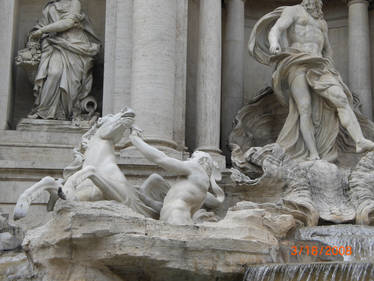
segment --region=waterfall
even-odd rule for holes
[[[374,265],[370,263],[313,263],[309,264],[274,264],[250,266],[247,270],[243,281],[319,281],[346,281],[350,280],[359,281],[370,281],[374,280]]]
[[[344,261],[359,262],[357,261],[368,262],[373,262],[374,258],[374,228],[369,226],[351,225],[333,225],[329,226],[307,227],[299,229],[296,235],[296,240],[317,241],[332,247],[336,246],[337,248],[342,247],[352,247],[352,255],[344,255]]]

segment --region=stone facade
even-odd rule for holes
[[[233,118],[240,107],[247,101],[251,100],[259,90],[271,85],[270,70],[247,55],[246,47],[250,32],[257,19],[278,5],[269,0],[264,2],[231,0],[222,2],[222,7],[215,12],[205,4],[216,8],[220,1],[203,4],[196,0],[159,4],[152,8],[140,1],[96,1],[82,1],[83,8],[91,18],[94,28],[104,45],[97,61],[93,91],[99,102],[99,107],[104,114],[117,112],[123,105],[131,105],[141,117],[140,123],[151,141],[181,159],[186,158],[186,152],[199,148],[211,153],[224,164],[221,151],[229,157],[228,136],[232,129]],[[8,194],[9,185],[14,190],[1,201],[3,210],[10,210],[21,190],[38,178],[38,173],[30,163],[37,163],[41,170],[56,164],[46,159],[46,166],[42,166],[39,151],[60,151],[71,148],[76,138],[70,134],[63,135],[67,140],[60,140],[60,134],[46,134],[46,138],[39,134],[13,131],[20,119],[26,117],[32,103],[32,87],[23,70],[15,66],[14,59],[17,50],[23,47],[27,33],[37,18],[44,4],[41,0],[25,1],[20,0],[2,4],[1,45],[3,52],[1,58],[1,129],[2,169],[1,194]],[[341,0],[328,1],[324,9],[329,28],[329,33],[337,68],[346,83],[359,95],[364,106],[363,111],[370,116],[371,67],[369,55],[372,44],[372,12],[367,13],[366,1],[351,1],[348,5]],[[131,170],[134,157],[141,164],[140,156],[124,143],[123,161]],[[144,36],[149,36],[149,32],[153,34],[155,42],[149,50],[145,49]],[[152,14],[164,14],[169,17],[164,26],[160,26],[160,19],[152,18]],[[67,164],[70,156],[66,154],[58,159],[60,168]],[[23,180],[19,183],[8,173],[19,175]],[[357,35],[366,40],[356,40]],[[55,143],[47,138],[56,139]],[[291,1],[284,4],[295,4]],[[146,5],[144,9],[138,5]]]
[[[94,29],[103,45],[95,63],[92,95],[96,98],[101,116],[118,113],[125,105],[133,108],[137,115],[136,124],[142,129],[146,141],[171,158],[184,161],[197,149],[210,154],[223,172],[223,179],[219,184],[225,192],[225,202],[216,212],[220,219],[227,217],[218,225],[201,226],[206,236],[200,236],[194,226],[171,227],[173,233],[167,239],[176,241],[176,246],[167,245],[176,257],[168,257],[166,250],[160,251],[161,256],[147,258],[140,248],[129,261],[122,260],[115,272],[117,277],[108,275],[109,281],[125,276],[119,266],[127,266],[135,272],[131,280],[136,280],[144,268],[126,264],[128,262],[154,263],[158,281],[162,279],[164,272],[173,269],[169,276],[171,280],[181,272],[194,276],[196,247],[200,256],[207,247],[214,254],[226,255],[233,263],[221,264],[216,269],[214,263],[199,264],[198,268],[205,277],[197,276],[203,280],[211,280],[205,276],[230,277],[226,280],[238,280],[244,272],[239,263],[282,262],[281,246],[276,239],[286,237],[289,230],[295,227],[307,215],[296,212],[291,215],[302,217],[297,222],[281,207],[265,203],[281,199],[282,187],[276,182],[273,189],[264,189],[260,186],[237,185],[230,179],[231,155],[229,138],[237,112],[246,104],[251,109],[257,94],[271,85],[272,69],[261,64],[248,55],[247,44],[253,27],[263,15],[282,5],[295,5],[301,1],[210,0],[80,0],[83,9],[89,17]],[[20,120],[26,117],[33,105],[32,86],[25,72],[15,64],[16,52],[24,47],[28,33],[41,12],[47,0],[5,0],[0,3],[0,213],[10,214],[10,222],[18,198],[26,189],[45,177],[61,178],[63,170],[73,159],[72,149],[80,142],[82,134],[90,127],[67,122],[63,123],[50,120],[19,125]],[[344,81],[361,101],[361,105],[356,104],[367,118],[372,119],[374,75],[374,13],[369,0],[329,0],[324,7],[335,64]],[[44,235],[52,240],[51,234],[60,226],[55,222],[61,219],[68,225],[72,215],[80,224],[82,217],[90,215],[99,219],[95,229],[71,230],[82,249],[86,246],[84,239],[92,243],[99,241],[109,245],[124,241],[158,243],[164,238],[160,232],[166,223],[143,218],[139,219],[128,210],[121,209],[125,217],[117,230],[111,230],[101,237],[94,237],[106,223],[105,216],[109,216],[112,223],[116,224],[115,211],[120,207],[107,203],[87,204],[87,210],[75,204],[59,207],[60,213],[45,213],[48,197],[44,195],[33,202],[28,216],[16,223],[27,228],[41,225],[52,218],[52,223],[42,229]],[[116,163],[131,184],[138,188],[150,174],[157,173],[172,183],[178,182],[178,173],[166,172],[145,158],[132,144],[127,135],[115,146]],[[143,234],[136,239],[131,232],[117,241],[105,237],[122,234],[129,225],[136,225]],[[108,262],[107,266],[119,256],[128,255],[133,248],[111,252],[111,261],[93,251],[87,253]],[[180,257],[180,248],[197,236],[204,242],[186,246],[188,264],[184,265]],[[33,249],[43,248],[36,231],[29,234],[28,241]],[[264,240],[256,244],[250,232],[249,224],[257,225],[256,235],[264,235]],[[224,223],[231,224],[239,233],[234,244],[228,243],[233,234]],[[54,252],[43,259],[41,251],[38,257],[43,267],[56,257]],[[72,268],[67,254],[59,257],[67,268]],[[351,162],[342,168],[354,167],[360,159],[348,156]],[[157,239],[148,241],[147,225],[148,223]],[[249,258],[244,258],[240,246],[249,242],[244,254],[253,253]],[[224,241],[224,251],[213,245],[214,241]],[[310,225],[316,225],[324,216],[317,214]],[[97,213],[96,208],[108,208],[108,214]],[[274,138],[258,134],[259,142]],[[272,111],[284,117],[270,100]],[[62,233],[59,241],[63,245],[68,239]],[[240,201],[252,201],[257,203],[251,203],[234,206]],[[277,131],[268,126],[261,133]],[[372,222],[372,218],[363,217],[362,221]],[[336,221],[352,221],[351,217]],[[278,234],[275,229],[284,226]],[[20,256],[20,265],[26,258]],[[345,180],[349,173],[340,176]],[[71,244],[64,250],[70,251]],[[209,241],[213,234],[215,240]]]

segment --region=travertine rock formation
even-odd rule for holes
[[[249,203],[234,207],[222,222],[216,223],[207,223],[191,226],[177,226],[144,217],[122,204],[112,201],[102,201],[92,203],[59,201],[53,219],[46,224],[27,233],[23,245],[34,269],[34,273],[48,280],[60,281],[73,280],[161,280],[194,280],[236,280],[241,279],[247,264],[278,262],[278,241],[270,229],[277,229],[277,237],[283,236],[296,225],[293,217],[288,215],[278,215]]]
[[[350,196],[351,196],[352,202],[356,209],[356,221],[358,224],[373,225],[374,221],[374,156],[374,152],[369,152],[361,159],[357,165],[353,170],[349,178]]]
[[[281,189],[281,201],[277,203],[288,208],[297,210],[304,214],[300,220],[306,225],[313,226],[318,224],[319,219],[339,223],[348,222],[353,221],[356,215],[355,209],[350,201],[350,197],[348,191],[348,179],[349,171],[339,169],[336,165],[323,160],[298,162],[290,159],[281,147],[277,144],[270,144],[262,148],[252,148],[247,151],[245,155],[247,163],[244,169],[239,166],[238,169],[233,169],[232,179],[240,185],[254,186],[259,186],[265,189]],[[242,173],[249,174],[248,170],[251,166],[263,169],[258,175],[251,178]]]

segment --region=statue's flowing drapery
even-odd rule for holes
[[[306,159],[309,155],[308,149],[303,139],[300,129],[299,113],[290,91],[290,83],[301,71],[306,74],[306,79],[312,94],[312,118],[315,131],[316,146],[321,158],[330,161],[336,160],[338,155],[338,148],[345,150],[354,147],[353,141],[346,132],[340,125],[337,110],[329,101],[321,96],[332,86],[338,86],[344,91],[352,107],[353,100],[351,92],[342,80],[339,74],[336,70],[331,60],[327,58],[318,57],[288,47],[287,36],[281,36],[282,40],[281,44],[282,52],[277,55],[270,54],[268,36],[270,30],[281,15],[285,7],[281,7],[264,16],[258,21],[253,30],[250,38],[248,47],[251,54],[256,60],[263,64],[269,65],[273,64],[275,67],[273,74],[273,89],[280,102],[289,107],[289,113],[284,125],[278,137],[277,141],[293,159]]]
[[[70,9],[71,3],[64,1],[49,1],[44,8],[42,16],[34,28],[34,30],[65,19],[71,19],[76,23],[74,27],[66,31],[52,34],[50,36],[42,37],[41,45],[42,53],[41,59],[35,80],[34,93],[36,98],[32,114],[36,114],[43,119],[58,119],[65,120],[71,118],[74,110],[78,108],[81,100],[89,95],[92,87],[92,72],[94,56],[98,54],[100,48],[99,44],[92,42],[94,40],[98,40],[84,14],[71,14]]]

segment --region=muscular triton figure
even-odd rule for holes
[[[151,175],[144,183],[141,188],[143,196],[142,199],[144,201],[155,209],[160,211],[160,220],[164,221],[171,224],[183,225],[188,224],[193,224],[193,218],[203,205],[207,206],[216,207],[223,203],[225,196],[223,191],[215,181],[220,180],[221,174],[215,163],[209,154],[201,151],[195,151],[190,159],[183,161],[169,157],[165,153],[146,143],[141,137],[140,131],[134,127],[130,136],[131,143],[150,161],[161,167],[170,173],[176,174],[180,177],[171,185],[162,177],[157,174]],[[157,193],[168,188],[167,193],[161,204],[156,202],[146,195],[149,193]]]
[[[352,96],[348,88],[342,81],[332,62],[332,51],[328,37],[328,26],[323,17],[321,0],[305,0],[299,5],[282,7],[263,17],[255,27],[249,43],[250,53],[259,61],[266,64],[275,63],[276,67],[273,76],[273,87],[276,94],[282,98],[287,97],[286,100],[292,100],[293,105],[290,109],[294,108],[299,115],[298,124],[299,128],[294,139],[290,135],[292,130],[286,126],[295,126],[291,119],[298,119],[289,117],[278,140],[280,144],[285,144],[286,148],[292,151],[296,158],[303,153],[296,141],[300,130],[304,144],[309,152],[309,160],[319,160],[322,154],[329,154],[332,150],[331,146],[335,141],[324,141],[328,134],[316,129],[317,124],[328,117],[315,117],[312,94],[318,96],[333,110],[332,116],[346,129],[356,145],[356,153],[374,149],[374,143],[364,137],[356,116],[352,109]],[[264,52],[261,48],[258,34],[263,31],[263,26],[268,25],[272,20],[273,25],[267,37],[269,49]],[[339,131],[339,123],[334,127],[334,131]],[[270,52],[268,61],[266,61],[266,51]],[[333,121],[325,120],[327,124]]]

